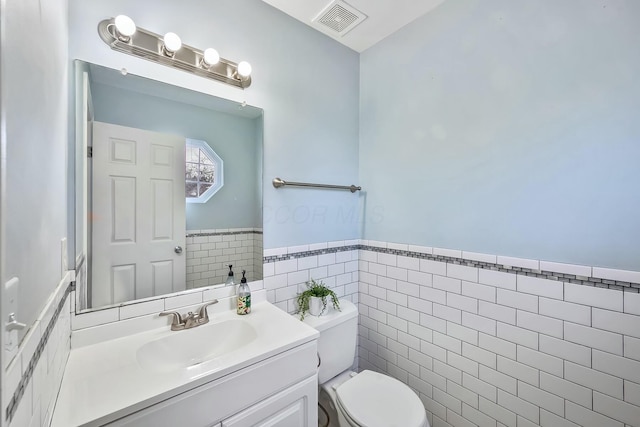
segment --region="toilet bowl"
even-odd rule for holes
[[[340,300],[340,311],[330,310],[324,315],[319,317],[307,316],[304,321],[319,331],[318,348],[319,366],[318,373],[319,387],[319,402],[329,413],[330,427],[429,427],[424,406],[414,391],[402,382],[383,374],[367,370],[357,373],[350,370],[354,360],[357,334],[357,309],[354,304],[347,300]]]

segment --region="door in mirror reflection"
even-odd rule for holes
[[[91,305],[96,307],[185,290],[185,254],[176,248],[185,248],[184,150],[186,138],[178,136],[104,123],[94,122],[93,134],[92,227],[92,274]]]

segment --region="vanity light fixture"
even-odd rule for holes
[[[208,68],[219,63],[220,59],[219,53],[214,49],[212,48],[207,48],[204,52],[201,66],[202,66],[208,69]]]
[[[136,33],[136,26],[133,20],[129,17],[125,15],[119,15],[114,19],[114,23],[116,28],[116,33],[119,39],[125,42],[129,41],[131,36]]]
[[[238,65],[237,69],[237,73],[238,77],[242,80],[248,79],[249,78],[252,71],[251,65],[247,62],[245,61],[241,61]]]
[[[173,57],[177,51],[181,49],[182,45],[182,41],[178,35],[172,32],[165,33],[163,40],[163,44],[162,48],[163,52],[166,56]]]
[[[131,18],[125,15],[119,15],[115,18],[105,19],[98,24],[98,32],[102,40],[114,50],[125,53],[186,71],[199,76],[217,80],[243,89],[251,86],[251,77],[252,67],[247,61],[236,63],[221,57],[215,49],[209,47],[203,51],[183,43],[177,34],[169,32],[162,36],[137,26]]]

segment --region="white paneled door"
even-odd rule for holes
[[[95,121],[93,139],[92,210],[89,221],[92,227],[92,254],[91,307],[97,307],[186,289],[185,265],[186,253],[175,248],[185,248],[185,139],[181,137],[103,123]]]

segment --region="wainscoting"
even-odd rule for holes
[[[341,297],[358,304],[360,314],[358,358],[359,369],[370,369],[391,375],[412,387],[423,401],[432,427],[454,426],[527,427],[640,427],[640,272],[614,270],[418,246],[361,240],[349,240],[264,250],[264,280],[251,282],[252,292],[265,291],[268,300],[291,314],[297,310],[295,299],[309,279],[321,280]],[[22,344],[18,356],[9,367],[5,389],[15,398],[5,414],[16,425],[48,425],[70,347],[69,332],[74,330],[74,337],[95,340],[104,339],[98,329],[115,329],[138,318],[157,321],[157,312],[168,309],[186,310],[214,298],[232,299],[235,289],[209,287],[75,315],[74,292],[62,283]]]
[[[359,368],[384,372],[406,383],[418,392],[425,405],[432,426],[477,426],[621,427],[640,426],[640,293],[640,273],[561,264],[390,243],[361,241],[359,253]]]

